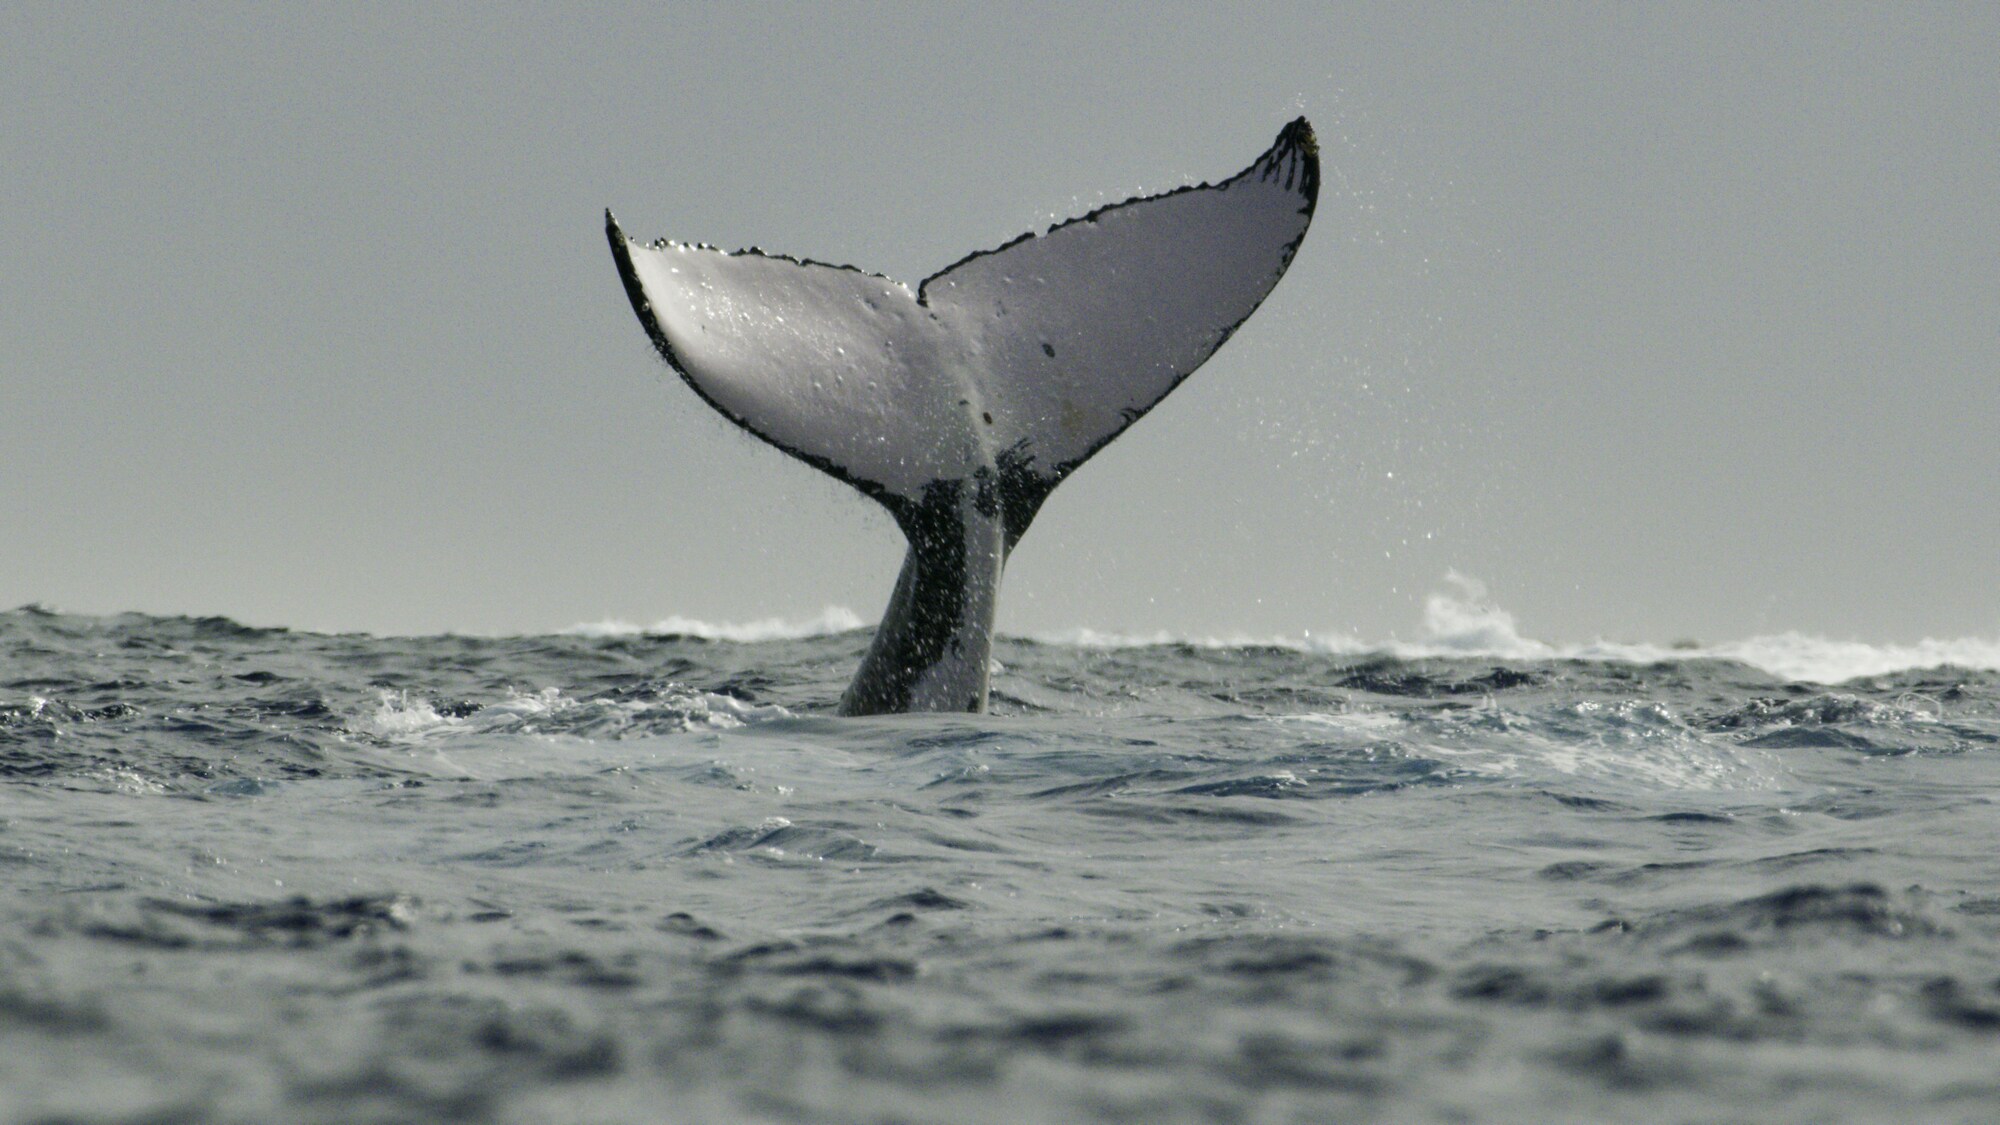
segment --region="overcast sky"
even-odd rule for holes
[[[1718,640],[1787,630],[1884,642],[2000,633],[2000,5],[1328,6],[776,5],[595,7],[5,4],[0,24],[0,604],[230,615],[253,623],[388,632],[545,630],[601,619],[808,617],[835,603],[872,620],[886,601],[903,544],[873,503],[734,430],[657,361],[620,288],[600,228],[606,205],[630,231],[856,264],[913,283],[965,254],[1121,197],[1234,174],[1300,112],[1319,130],[1325,180],[1312,233],[1270,301],[1204,369],[1055,493],[1013,559],[1001,599],[1002,629],[1414,635],[1423,598],[1452,570],[1481,579],[1528,633],[1548,639]]]

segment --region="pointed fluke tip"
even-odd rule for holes
[[[1318,148],[1316,135],[1307,118],[1301,115],[1290,122],[1282,129],[1277,139],[1278,145],[1301,148],[1308,156],[1318,157]]]

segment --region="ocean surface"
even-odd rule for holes
[[[992,715],[836,719],[829,714],[869,635],[841,614],[807,627],[595,626],[528,638],[327,636],[182,617],[64,615],[31,607],[0,614],[0,1122],[1992,1122],[2000,1114],[2000,640],[1891,647],[1780,636],[1705,647],[1547,646],[1520,638],[1502,614],[1445,602],[1422,643],[1071,636],[1002,641]]]

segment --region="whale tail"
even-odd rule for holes
[[[644,245],[627,237],[607,210],[607,237],[632,306],[661,355],[706,402],[744,429],[881,502],[901,526],[911,546],[882,625],[841,705],[842,713],[984,709],[995,598],[1005,558],[1056,485],[1150,409],[1220,347],[1282,278],[1309,226],[1319,181],[1317,146],[1309,124],[1300,117],[1249,167],[1229,179],[1121,202],[958,261],[916,288],[850,267],[662,240]]]

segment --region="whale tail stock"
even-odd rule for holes
[[[1056,485],[1150,409],[1212,354],[1258,306],[1287,269],[1310,223],[1319,181],[1316,140],[1300,117],[1250,166],[1230,179],[1128,200],[960,260],[916,288],[850,267],[669,241],[637,243],[606,213],[607,237],[634,311],[660,353],[702,399],[748,432],[862,491],[887,507],[909,541],[908,553],[876,637],[840,704],[843,715],[926,710],[984,711],[997,591],[1006,557]]]

